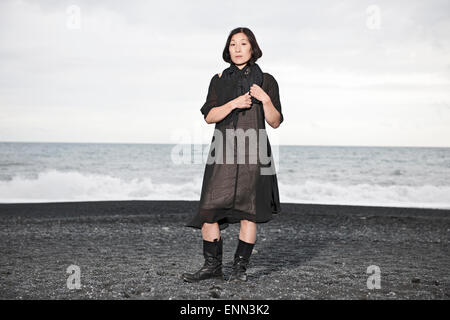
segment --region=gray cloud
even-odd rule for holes
[[[386,123],[399,123],[391,128],[398,131],[403,145],[423,144],[423,139],[416,139],[417,132],[400,123],[427,123],[434,120],[442,137],[429,140],[428,145],[450,145],[449,108],[439,108],[440,120],[434,117],[433,104],[437,101],[445,105],[450,103],[450,3],[446,1],[322,1],[309,2],[287,1],[248,1],[160,1],[56,1],[1,1],[0,7],[0,140],[99,141],[95,128],[101,122],[103,132],[100,138],[110,141],[167,142],[171,128],[181,127],[192,131],[196,125],[205,126],[199,110],[204,101],[209,80],[213,74],[227,67],[220,57],[229,31],[237,26],[248,26],[254,31],[263,50],[263,56],[259,63],[265,71],[274,75],[279,83],[285,119],[284,127],[272,133],[282,135],[281,144],[315,144],[338,139],[341,144],[373,144],[373,137],[344,132],[338,136],[323,123],[328,116],[322,107],[340,110],[333,120],[347,127],[363,124],[370,127],[370,132],[380,131],[377,145],[390,145],[392,132],[384,132]],[[66,10],[72,4],[81,9],[81,29],[75,30],[66,27],[69,16]],[[376,5],[381,11],[380,29],[371,29],[366,26],[368,5]],[[368,119],[364,116],[371,110],[384,110]],[[409,105],[411,112],[405,112],[404,105]],[[65,120],[70,115],[74,121]]]

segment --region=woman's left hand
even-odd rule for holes
[[[252,96],[263,103],[270,100],[270,98],[266,92],[259,86],[257,84],[253,84],[250,88],[250,95]]]

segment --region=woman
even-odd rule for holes
[[[265,120],[272,128],[277,128],[283,120],[277,82],[272,75],[262,72],[256,61],[263,55],[254,35],[248,28],[236,28],[230,32],[223,53],[223,59],[231,65],[221,73],[213,76],[210,83],[206,102],[200,110],[208,124],[215,123],[215,130],[204,174],[199,210],[186,226],[201,229],[203,240],[203,251],[205,262],[202,268],[194,273],[185,273],[181,276],[185,281],[192,282],[212,278],[223,279],[222,264],[222,254],[223,242],[219,232],[230,224],[240,222],[240,232],[231,275],[229,280],[238,281],[247,281],[246,271],[256,239],[257,223],[264,223],[272,219],[272,215],[281,212],[277,180],[269,142],[265,129]],[[246,146],[247,136],[249,142]]]

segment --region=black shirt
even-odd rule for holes
[[[278,83],[272,75],[268,73],[263,73],[263,81],[262,88],[269,96],[274,106],[281,115],[281,119],[280,123],[283,122],[283,117],[280,100]],[[209,112],[213,107],[218,107],[217,102],[216,85],[219,75],[215,74],[210,81],[210,83],[207,96],[206,101],[200,110],[204,116],[205,120]]]

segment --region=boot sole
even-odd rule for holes
[[[205,280],[213,279],[216,280],[222,280],[223,282],[224,278],[223,275],[217,275],[219,276],[214,276],[206,278],[200,279],[194,279],[183,276],[182,275],[182,279],[186,282],[192,283],[199,282]]]
[[[235,277],[231,276],[229,277],[227,282],[246,282],[248,281],[248,277],[244,278],[246,279],[242,279]]]

